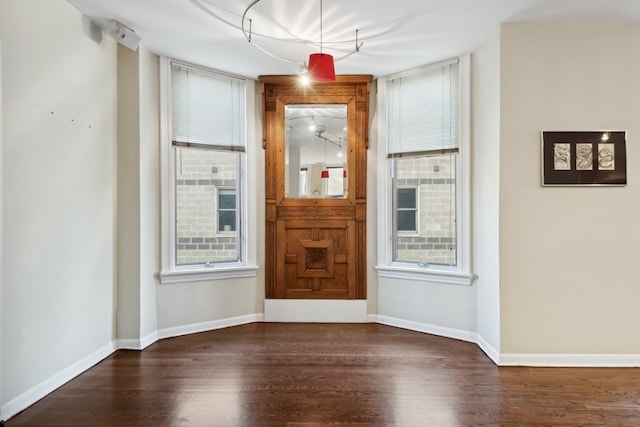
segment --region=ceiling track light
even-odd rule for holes
[[[335,62],[345,59],[358,52],[363,44],[359,39],[359,30],[355,29],[355,46],[353,50],[342,56],[337,58],[323,51],[323,0],[320,0],[320,52],[310,54],[307,62],[303,62],[302,69],[300,76],[303,83],[311,81],[314,82],[331,82],[335,81]],[[268,50],[256,43],[253,37],[253,20],[247,17],[249,10],[262,0],[253,0],[247,7],[242,16],[241,29],[248,42],[265,54],[275,59],[290,63],[300,63],[299,61],[287,58],[281,55],[272,52]],[[297,38],[289,41],[307,44],[310,42]]]
[[[111,20],[111,28],[109,31],[110,36],[114,38],[117,42],[130,49],[134,51],[138,49],[139,44],[141,40],[139,36],[131,29],[117,20]]]

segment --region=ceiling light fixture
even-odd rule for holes
[[[302,81],[313,82],[332,82],[336,80],[335,73],[335,62],[339,61],[348,57],[359,51],[363,44],[359,39],[359,30],[355,29],[355,48],[351,51],[344,55],[336,58],[331,54],[324,52],[323,33],[323,0],[320,0],[320,53],[310,53],[308,60],[308,67],[306,61],[303,63],[300,75]],[[260,45],[253,39],[253,35],[275,40],[275,38],[253,32],[252,23],[252,19],[247,17],[249,10],[262,0],[253,0],[247,7],[242,16],[241,29],[248,42],[265,54],[273,58],[286,62],[299,64],[300,62],[286,57],[281,54],[276,54]],[[316,46],[317,44],[303,38],[296,37],[285,41],[296,42]]]
[[[310,80],[323,83],[332,82],[336,80],[334,61],[333,56],[323,52],[323,0],[320,0],[320,53],[312,53],[309,57],[309,66],[308,71]]]
[[[310,82],[310,78],[308,73],[308,69],[305,62],[303,65],[299,74],[300,78],[300,81],[303,86],[307,86]]]
[[[111,20],[111,28],[109,31],[109,35],[115,39],[119,43],[133,51],[137,50],[141,39],[134,31],[125,25],[120,22],[116,20]]]

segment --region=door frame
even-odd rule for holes
[[[265,151],[265,193],[266,213],[265,236],[265,317],[277,318],[276,313],[282,313],[283,306],[295,306],[294,310],[300,310],[306,313],[308,318],[324,317],[314,314],[331,310],[346,321],[362,321],[366,316],[366,174],[369,121],[369,99],[372,76],[368,75],[337,76],[334,83],[313,84],[307,87],[300,85],[298,76],[261,76],[263,116],[263,147]],[[282,230],[282,220],[289,212],[307,212],[310,221],[321,219],[329,212],[341,212],[354,218],[354,241],[349,243],[355,257],[353,277],[353,290],[346,299],[336,300],[299,301],[283,298],[282,286],[278,282],[278,277],[282,277],[278,264],[277,247],[279,226]],[[346,104],[349,152],[349,190],[347,196],[341,199],[286,199],[284,185],[284,163],[285,141],[284,106],[290,104]],[[351,306],[358,308],[345,310],[349,305],[346,301],[357,302]],[[273,317],[267,314],[273,312]]]

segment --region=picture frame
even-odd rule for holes
[[[627,185],[626,168],[626,131],[608,131],[541,131],[542,153],[542,186],[623,186]]]

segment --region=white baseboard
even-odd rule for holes
[[[367,300],[311,300],[279,299],[266,299],[264,306],[264,321],[269,322],[309,322],[342,323],[366,323],[368,319],[367,312]]]
[[[519,366],[542,367],[640,367],[640,354],[506,354],[504,353],[499,355],[498,366]]]
[[[501,353],[476,333],[467,331],[449,328],[380,315],[368,315],[369,321],[424,333],[476,343],[495,364],[499,366],[559,367],[640,367],[640,354],[509,354]]]
[[[202,332],[224,328],[263,321],[265,316],[261,314],[254,314],[229,318],[186,325],[175,327],[160,329],[157,333],[158,339],[162,339]]]
[[[109,343],[96,351],[64,369],[46,380],[30,389],[4,404],[0,410],[0,420],[7,420],[30,406],[58,388],[103,360],[112,354],[116,349],[115,343]]]
[[[142,350],[150,345],[154,343],[159,339],[158,333],[159,332],[155,331],[140,339],[117,339],[116,344],[117,349],[136,350]]]
[[[0,420],[7,420],[27,408],[66,383],[89,369],[119,349],[142,350],[160,339],[201,332],[245,324],[263,321],[263,314],[249,315],[212,321],[159,330],[151,333],[140,339],[120,339],[106,345],[90,355],[75,363],[3,405],[0,409]]]
[[[381,324],[430,334],[474,343],[477,343],[477,334],[474,332],[428,324],[412,321],[387,316],[377,315],[375,321]],[[369,316],[370,319],[375,316]]]
[[[484,353],[497,365],[499,365],[500,355],[499,351],[492,346],[488,342],[487,343],[481,335],[477,335],[477,344]]]
[[[152,344],[156,342],[159,338],[158,331],[156,330],[144,337],[140,340],[140,350],[142,350]]]
[[[7,420],[106,358],[118,349],[127,349],[142,350],[157,340],[263,321],[303,321],[362,322],[370,322],[475,343],[484,351],[491,360],[499,366],[564,367],[640,367],[640,354],[502,354],[476,333],[467,331],[379,315],[366,314],[366,300],[356,307],[332,305],[331,308],[338,311],[332,314],[332,320],[308,320],[311,319],[328,319],[323,312],[330,307],[316,304],[296,306],[296,310],[310,309],[308,313],[297,313],[298,318],[307,320],[273,320],[277,317],[272,311],[269,316],[260,313],[162,329],[152,333],[138,340],[134,339],[118,340],[108,344],[6,403],[0,409],[0,420]],[[269,310],[273,311],[277,307],[272,305]]]

